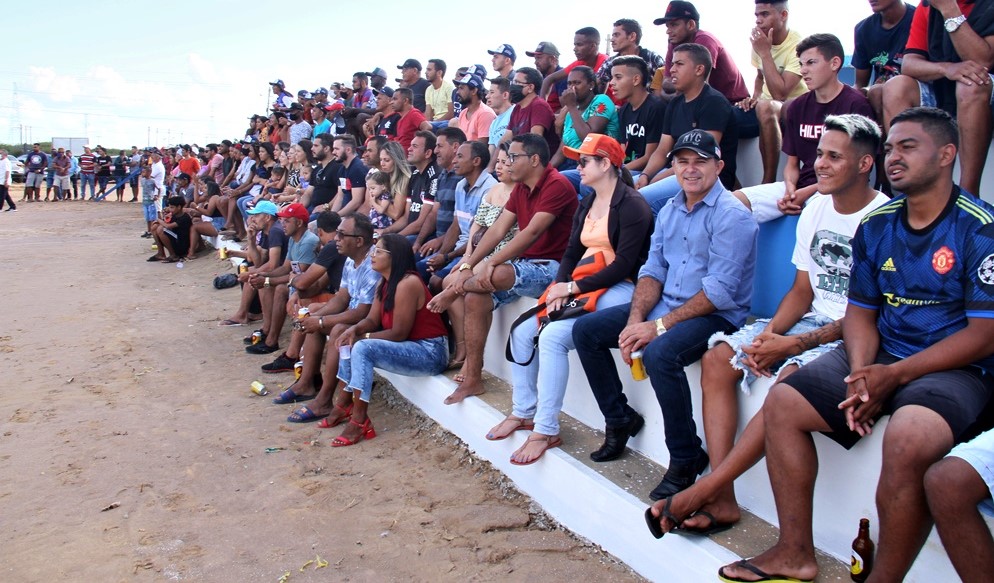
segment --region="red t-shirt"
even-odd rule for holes
[[[92,153],[90,154],[84,154],[79,155],[79,164],[81,173],[89,174],[93,174],[95,171],[95,157]]]
[[[420,125],[427,120],[419,109],[412,108],[407,114],[403,115],[397,123],[397,134],[395,139],[401,144],[406,153],[411,144],[415,133],[419,130]]]
[[[191,177],[191,178],[196,176],[200,169],[200,163],[196,158],[191,156],[191,157],[180,159],[178,165],[181,173],[185,173]]]
[[[568,244],[572,227],[572,221],[578,206],[578,201],[576,191],[567,179],[549,165],[533,190],[523,183],[516,184],[505,206],[506,210],[515,214],[519,230],[524,230],[537,212],[550,213],[556,217],[547,230],[536,239],[534,243],[519,256],[524,259],[549,259],[560,261]]]
[[[928,30],[929,14],[931,11],[928,7],[920,6],[915,11],[912,21],[908,39],[905,50],[906,53],[913,52],[928,57]],[[968,17],[976,4],[972,2],[969,3],[963,0],[957,0],[957,4],[963,15]]]

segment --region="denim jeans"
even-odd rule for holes
[[[339,359],[338,378],[344,382],[350,391],[360,390],[360,400],[370,402],[373,379],[373,369],[378,368],[407,376],[430,376],[439,374],[445,370],[449,359],[447,337],[437,337],[423,340],[398,342],[379,339],[365,339],[357,341],[352,347],[350,359]]]
[[[681,322],[643,347],[643,361],[662,413],[666,444],[673,464],[693,463],[697,459],[701,446],[693,416],[690,390],[684,367],[700,359],[706,350],[708,339],[716,332],[732,332],[737,328],[721,317],[714,315],[706,315]],[[629,406],[610,349],[617,348],[618,336],[627,324],[631,304],[624,304],[583,316],[576,321],[573,328],[573,340],[584,370],[607,425],[612,426],[622,425],[629,421],[634,410]],[[666,313],[661,303],[649,313],[649,321]]]
[[[247,223],[248,217],[248,206],[254,199],[254,195],[248,194],[244,194],[236,200],[236,204],[241,214],[243,222]]]
[[[91,199],[95,194],[95,175],[88,173],[80,173],[80,198],[85,199],[86,197],[86,188],[89,184]]]
[[[512,364],[513,402],[512,414],[519,418],[534,419],[536,431],[546,435],[558,435],[560,427],[558,420],[567,387],[569,372],[568,352],[574,349],[572,333],[576,318],[549,323],[540,334],[538,352],[532,362],[525,366]],[[534,337],[537,327],[537,318],[532,318],[515,328],[511,335],[512,353],[516,361],[524,361],[532,351]],[[631,301],[635,285],[630,282],[623,281],[611,287],[598,299],[597,308],[601,310]]]
[[[651,208],[653,217],[657,216],[662,207],[674,196],[679,192],[681,188],[675,176],[670,176],[660,181],[650,184],[639,190]]]
[[[521,297],[539,298],[553,280],[559,268],[559,262],[551,259],[516,259],[508,263],[515,269],[515,282],[509,290],[498,291],[491,294],[494,302],[494,310]]]
[[[110,176],[96,176],[97,183],[101,192],[105,192],[109,182]]]

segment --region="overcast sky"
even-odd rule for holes
[[[583,26],[596,26],[606,41],[617,18],[636,18],[645,29],[642,45],[662,53],[666,46],[665,29],[651,23],[665,12],[666,2],[633,2],[608,11],[612,3],[577,0],[558,2],[517,1],[453,3],[448,11],[417,10],[414,2],[383,0],[376,2],[269,3],[229,0],[146,2],[49,0],[33,25],[27,18],[31,11],[19,11],[15,20],[6,19],[2,32],[6,45],[14,48],[0,66],[0,142],[45,141],[55,137],[88,137],[92,143],[113,146],[210,142],[242,136],[249,114],[263,113],[270,98],[268,82],[282,78],[291,92],[350,81],[353,72],[382,66],[393,76],[404,59],[444,58],[451,70],[477,62],[492,70],[487,50],[506,42],[518,51],[518,67],[534,64],[524,53],[543,41],[554,42],[563,54],[561,65],[572,61],[572,32]],[[749,63],[748,32],[753,25],[753,2],[746,0],[702,0],[695,3],[702,16],[701,28],[717,35],[734,56],[750,87],[755,74]],[[789,21],[803,35],[826,31],[836,34],[851,53],[853,26],[871,13],[867,0],[835,0],[830,3],[795,0]]]

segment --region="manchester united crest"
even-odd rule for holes
[[[955,255],[947,246],[943,246],[933,254],[932,261],[932,266],[935,272],[941,275],[944,275],[951,271],[955,263]]]

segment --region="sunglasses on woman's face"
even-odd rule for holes
[[[599,161],[602,158],[598,157],[580,157],[578,160],[578,166],[581,168],[585,168],[589,162]]]
[[[392,252],[381,247],[373,247],[371,255],[375,256],[381,253],[385,253],[389,254]]]

